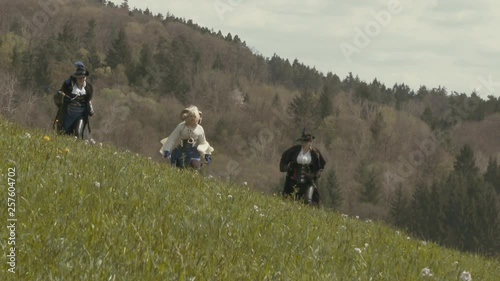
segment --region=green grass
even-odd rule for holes
[[[463,271],[471,272],[472,280],[500,280],[500,261],[446,249],[408,237],[404,233],[380,224],[339,215],[327,210],[309,208],[297,203],[285,201],[276,196],[263,195],[246,187],[206,178],[190,172],[173,169],[166,165],[129,152],[121,151],[106,145],[90,144],[67,137],[49,134],[50,140],[42,139],[48,133],[24,129],[0,119],[0,146],[3,156],[1,164],[1,193],[4,223],[0,244],[4,258],[0,280],[392,280],[461,280],[460,275]],[[6,256],[9,252],[7,223],[8,170],[11,166],[16,168],[16,273],[7,272]],[[433,276],[422,277],[423,268],[429,268]]]

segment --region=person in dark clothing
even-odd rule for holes
[[[294,200],[299,200],[303,198],[306,204],[319,204],[320,196],[317,186],[317,181],[323,170],[326,162],[319,150],[312,147],[314,136],[307,134],[303,131],[302,135],[297,141],[301,141],[301,144],[295,145],[286,150],[281,156],[280,165],[280,172],[287,172],[283,192],[283,196],[290,196],[295,195]]]
[[[94,112],[91,100],[94,94],[92,85],[87,80],[89,73],[82,62],[77,62],[73,65],[77,67],[75,72],[68,79],[64,81],[59,91],[54,96],[54,102],[59,109],[54,123],[54,127],[59,133],[68,134],[73,134],[76,132],[78,136],[83,138],[83,132],[86,126],[88,126],[89,116],[93,116]]]

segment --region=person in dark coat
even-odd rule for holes
[[[66,80],[62,84],[61,88],[54,96],[54,102],[59,109],[54,124],[56,130],[61,133],[72,134],[77,121],[83,119],[85,125],[88,125],[88,117],[94,114],[93,106],[91,101],[94,93],[92,85],[87,80],[89,73],[82,62],[76,62],[75,65],[77,67],[75,72]]]
[[[281,156],[280,165],[280,172],[287,172],[283,192],[283,196],[291,196],[295,194],[295,199],[300,200],[304,195],[306,203],[319,204],[320,196],[317,186],[317,181],[323,170],[326,162],[321,153],[318,149],[313,148],[312,144],[315,137],[303,131],[302,135],[297,141],[301,141],[301,144],[295,145],[286,150]],[[311,184],[299,184],[304,181],[304,177],[312,183],[313,189],[308,191],[308,188]],[[307,194],[312,191],[312,194]]]

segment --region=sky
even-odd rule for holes
[[[128,0],[129,8],[148,9],[154,14],[172,14],[177,17],[191,20],[201,26],[238,37],[256,53],[270,58],[275,54],[292,62],[296,59],[300,62],[325,74],[329,71],[343,79],[351,72],[361,80],[369,83],[376,79],[388,87],[403,83],[416,91],[422,85],[428,88],[446,87],[448,93],[457,92],[469,95],[474,91],[485,100],[490,95],[500,98],[500,36],[498,36],[500,4],[499,0],[355,0],[349,1],[329,0]],[[111,1],[116,4],[121,4],[121,0]]]

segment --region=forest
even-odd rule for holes
[[[449,92],[446,86],[412,89],[402,82],[390,86],[377,80],[365,81],[354,73],[342,78],[331,72],[323,73],[300,62],[300,58],[290,61],[279,56],[263,57],[236,34],[225,34],[185,19],[190,15],[154,14],[148,10],[131,9],[126,2],[116,4],[110,1],[80,0],[60,0],[44,1],[27,0],[23,1],[4,1],[0,14],[0,112],[2,116],[25,126],[50,130],[57,110],[52,100],[53,94],[74,70],[73,61],[83,61],[90,72],[89,80],[95,88],[93,104],[96,113],[91,119],[92,139],[99,143],[107,143],[151,158],[156,161],[165,161],[158,152],[161,139],[167,136],[180,121],[179,112],[193,103],[203,111],[203,125],[208,139],[214,148],[213,163],[204,167],[204,173],[225,181],[244,183],[258,192],[277,195],[283,187],[284,175],[278,171],[281,152],[293,145],[304,127],[316,137],[314,145],[326,156],[327,164],[319,183],[324,208],[366,219],[379,220],[452,248],[489,255],[500,256],[500,98],[491,96],[484,100],[475,93]]]

